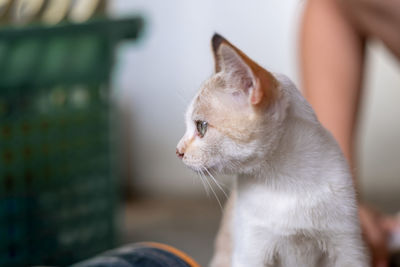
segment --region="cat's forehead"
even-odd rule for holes
[[[193,118],[202,119],[211,115],[209,114],[216,110],[215,109],[219,104],[219,100],[218,94],[226,85],[224,79],[219,75],[215,75],[203,83],[193,100],[188,110],[188,115]]]
[[[204,82],[200,89],[201,92],[205,91],[209,91],[214,90],[220,88],[224,88],[226,85],[226,80],[222,73],[217,73]]]
[[[251,117],[253,113],[248,105],[236,100],[234,96],[231,95],[231,91],[234,90],[233,86],[221,75],[215,75],[203,84],[192,101],[187,110],[186,117],[186,122],[188,129],[195,130],[193,121],[202,120],[207,121],[209,125],[216,129],[220,132],[234,140],[240,140],[248,138],[255,123],[255,122]]]

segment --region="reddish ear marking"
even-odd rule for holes
[[[272,74],[260,66],[240,50],[233,45],[219,34],[215,33],[212,38],[212,45],[215,62],[215,72],[221,72],[220,55],[220,48],[222,44],[226,45],[232,48],[249,68],[252,72],[256,81],[257,82],[253,85],[253,89],[250,97],[250,101],[252,105],[257,106],[268,106],[272,102],[278,97],[278,82]]]
[[[254,84],[254,86],[251,93],[250,100],[250,101],[252,105],[256,105],[260,103],[262,101],[263,97],[264,94],[262,88],[261,90],[260,85],[258,81]]]

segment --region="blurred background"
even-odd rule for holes
[[[163,1],[127,0],[99,1],[35,0],[0,1],[0,154],[0,232],[0,262],[1,266],[20,266],[24,264],[69,264],[125,243],[151,240],[170,244],[185,251],[204,266],[211,257],[214,238],[222,211],[213,195],[207,195],[198,177],[184,166],[175,155],[175,148],[185,129],[183,118],[186,106],[201,84],[214,70],[209,40],[215,31],[221,34],[270,71],[283,73],[299,84],[297,53],[298,28],[304,2],[297,0],[277,1],[215,1],[209,0],[190,2],[179,0]],[[400,135],[400,106],[396,103],[400,96],[400,64],[377,42],[369,46],[362,119],[359,129],[358,155],[361,190],[369,202],[386,212],[394,213],[400,209],[400,144],[397,140]],[[232,177],[219,177],[228,190]],[[215,187],[219,200],[225,201],[224,195]]]

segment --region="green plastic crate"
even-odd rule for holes
[[[90,21],[83,24],[66,24],[48,27],[38,25],[27,28],[8,28],[0,30],[0,250],[0,266],[23,266],[35,264],[58,265],[67,265],[91,256],[112,247],[115,241],[114,220],[117,193],[116,179],[112,164],[113,153],[110,122],[109,81],[115,44],[122,39],[135,39],[142,24],[141,18],[119,20],[102,20]]]

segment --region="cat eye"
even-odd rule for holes
[[[207,130],[208,124],[206,121],[197,120],[196,122],[195,120],[197,131],[200,137],[203,137],[205,134]]]

